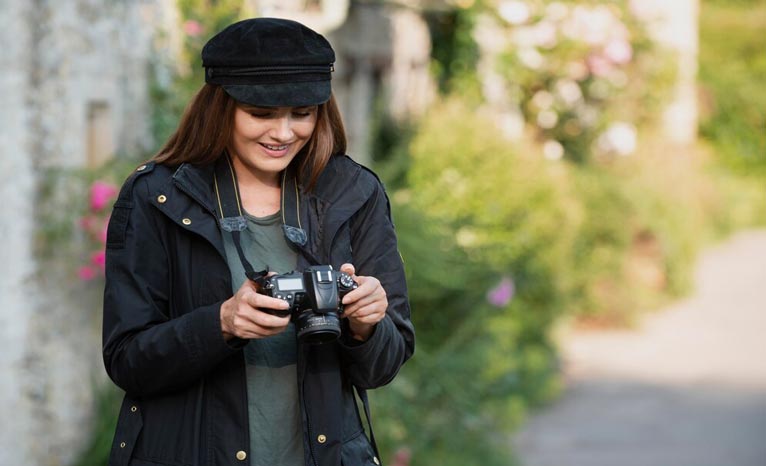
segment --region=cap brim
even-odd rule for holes
[[[278,107],[297,107],[318,105],[328,101],[331,94],[331,81],[327,80],[317,81],[284,83],[272,84],[232,85],[222,85],[225,91],[238,102],[255,106]]]

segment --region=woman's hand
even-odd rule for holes
[[[290,321],[290,316],[280,317],[264,312],[264,309],[271,309],[284,312],[290,307],[285,301],[258,293],[256,284],[250,280],[246,280],[235,294],[235,295],[223,303],[220,310],[221,327],[224,338],[228,340],[235,336],[244,339],[250,339],[263,338],[280,333],[285,330]]]
[[[374,326],[384,318],[388,306],[387,295],[378,279],[372,277],[355,275],[355,269],[352,264],[346,263],[341,266],[341,271],[348,273],[360,285],[357,289],[350,292],[343,298],[344,310],[342,317],[348,319],[353,338],[360,341],[366,341],[372,333]]]

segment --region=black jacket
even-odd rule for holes
[[[249,433],[243,340],[223,340],[219,315],[221,303],[232,296],[232,285],[219,226],[213,184],[213,166],[182,165],[176,169],[149,162],[125,181],[108,226],[103,331],[103,358],[110,378],[127,393],[121,408],[110,459],[110,466],[132,465],[212,466],[249,464]],[[315,258],[338,269],[343,262],[353,262],[358,274],[377,277],[386,291],[389,303],[386,317],[377,324],[371,338],[362,344],[342,335],[337,343],[299,347],[298,367],[304,435],[305,464],[313,466],[354,466],[378,463],[362,427],[352,388],[375,388],[390,382],[414,351],[414,332],[411,324],[403,266],[398,250],[387,197],[381,183],[372,173],[346,156],[333,156],[312,193],[301,193],[300,218],[309,238],[307,248]],[[298,271],[310,265],[304,254],[298,257]]]

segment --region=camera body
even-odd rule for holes
[[[285,313],[280,314],[272,310],[267,311],[280,316],[290,315],[295,325],[298,338],[302,343],[319,344],[337,339],[341,332],[339,315],[343,312],[342,298],[349,292],[359,287],[348,273],[333,270],[330,265],[308,267],[304,272],[294,272],[263,277],[259,281],[260,286],[259,293],[286,301],[291,306]]]

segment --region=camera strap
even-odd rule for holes
[[[365,414],[368,426],[369,434],[369,438],[374,451],[377,457],[380,458],[380,453],[377,446],[372,426],[371,415],[370,411],[369,402],[366,390],[355,386],[355,389],[359,398],[360,398],[363,404]]]
[[[241,232],[247,228],[247,221],[244,216],[235,171],[229,155],[225,154],[215,167],[214,184],[219,210],[219,224],[223,230],[231,233],[234,244],[246,275],[250,280],[257,281],[267,275],[270,270],[255,271],[245,255],[241,243]],[[300,222],[300,195],[296,179],[292,173],[288,174],[289,169],[282,172],[281,209],[283,223],[282,228],[286,239],[297,248],[312,265],[319,264],[314,255],[306,249],[307,235]]]
[[[230,232],[236,249],[247,278],[254,281],[261,279],[268,273],[268,269],[256,272],[246,257],[241,245],[241,232],[247,228],[247,221],[242,212],[241,204],[235,172],[228,154],[222,157],[225,163],[219,161],[216,165],[214,180],[214,185],[219,208],[219,224],[224,231]]]

